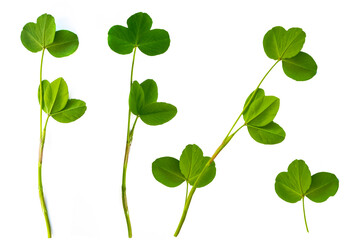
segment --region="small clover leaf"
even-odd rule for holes
[[[278,196],[285,201],[291,203],[295,203],[302,200],[303,204],[303,209],[305,224],[308,232],[308,228],[305,213],[304,196],[308,197],[312,201],[319,203],[326,201],[330,196],[334,196],[338,189],[339,185],[339,181],[335,175],[331,173],[325,172],[317,173],[311,176],[310,170],[306,164],[303,160],[295,160],[288,166],[288,172],[282,172],[277,175],[275,182],[275,190]]]
[[[127,21],[128,28],[122,26],[116,25],[111,28],[108,33],[108,44],[111,49],[115,52],[121,54],[128,54],[132,52],[134,48],[138,47],[143,53],[147,55],[152,56],[158,55],[166,52],[170,45],[170,38],[168,32],[162,29],[155,29],[151,30],[152,20],[149,15],[145,13],[140,12],[131,16]]]
[[[180,157],[180,161],[174,158],[170,157],[165,157],[159,158],[154,161],[152,165],[152,171],[155,179],[166,186],[170,187],[174,187],[179,186],[182,182],[186,181],[189,185],[194,185],[200,174],[203,171],[210,159],[210,157],[204,157],[201,149],[197,145],[193,144],[194,145],[187,145],[183,151]],[[199,188],[208,185],[214,179],[216,174],[216,170],[215,163],[211,161],[211,163],[202,176],[199,180],[197,187]]]
[[[170,104],[162,102],[156,102],[158,97],[158,90],[156,82],[152,79],[148,79],[140,84],[136,81],[133,82],[131,88],[129,98],[129,107],[131,112],[139,117],[145,124],[152,125],[160,125],[165,123],[171,120],[177,113],[177,108]]]
[[[280,100],[273,96],[265,96],[265,93],[263,89],[259,88],[256,93],[252,92],[248,97],[245,102],[244,107],[244,113],[243,113],[245,124],[251,137],[256,141],[263,144],[277,144],[281,142],[285,139],[285,132],[278,124],[273,121],[279,109]],[[252,99],[250,103],[249,102],[250,99]]]
[[[72,122],[80,118],[85,112],[87,108],[85,102],[81,100],[75,99],[69,99],[68,86],[63,78],[59,78],[51,82],[44,80],[42,81],[43,93],[43,108],[44,112],[53,117],[57,121],[63,123],[67,123]],[[41,95],[38,93],[38,97]]]

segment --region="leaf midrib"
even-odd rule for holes
[[[296,195],[300,196],[301,197],[303,196],[297,192],[295,192],[297,191],[293,189],[287,185],[281,182],[278,183],[280,184],[293,192],[297,194]]]
[[[279,137],[283,137],[284,136],[277,133],[275,133],[269,130],[262,127],[254,126],[250,124],[247,124],[247,126],[253,128],[261,130],[265,132],[270,133],[274,135],[281,136]]]
[[[251,124],[251,120],[252,121],[258,117],[263,113],[274,104],[279,100],[277,99],[274,101],[264,109],[262,109],[264,110],[260,112],[255,116],[249,120],[248,120],[246,124],[250,124],[251,126],[250,122]]]
[[[31,32],[26,29],[24,30],[29,33],[28,35],[42,48],[43,48],[42,44],[40,43],[42,42],[40,42],[35,38]]]
[[[83,106],[73,107],[72,108],[64,109],[60,111],[53,114],[50,115],[53,116],[59,114],[63,114],[65,112],[81,108],[86,107],[84,104]],[[66,106],[64,107],[66,108]]]
[[[296,35],[296,36],[290,43],[284,51],[281,57],[279,58],[282,59],[284,55],[289,48],[295,40],[302,32],[302,30],[300,33]],[[288,32],[287,30],[286,32]]]
[[[311,72],[315,72],[313,69],[304,67],[301,65],[293,63],[295,62],[287,61],[285,58],[284,61],[285,62],[289,64],[291,64],[300,68],[311,71]],[[289,59],[291,59],[290,57]]]
[[[68,41],[60,43],[55,44],[53,43],[47,46],[47,48],[48,48],[52,47],[66,44],[74,42],[76,42],[76,40],[71,40],[69,41]]]
[[[322,188],[329,185],[333,183],[335,181],[331,181],[331,182],[325,184],[320,186],[321,187],[318,187],[313,190],[306,193],[305,196],[314,192],[320,189],[321,188]]]
[[[165,168],[161,168],[163,167],[160,168],[166,172],[170,173],[176,176],[177,177],[178,177],[183,180],[186,180],[183,175],[180,175],[176,174],[176,172],[171,171]]]

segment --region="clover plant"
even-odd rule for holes
[[[45,141],[47,124],[50,116],[57,121],[63,123],[73,122],[82,116],[86,110],[86,106],[85,102],[77,99],[69,99],[68,86],[62,77],[58,78],[50,83],[49,81],[43,79],[42,73],[44,56],[46,49],[53,56],[59,58],[71,55],[77,50],[79,42],[77,35],[70,31],[66,30],[60,30],[56,31],[56,27],[54,17],[48,14],[43,14],[38,18],[36,23],[30,22],[25,25],[21,33],[21,41],[25,48],[34,53],[41,51],[40,74],[40,82],[38,90],[38,99],[40,106],[40,142],[38,168],[38,183],[39,193],[42,210],[44,214],[47,230],[48,238],[51,238],[51,228],[47,209],[43,191],[42,178],[42,171],[43,153]],[[47,117],[43,126],[43,110]]]
[[[339,185],[339,181],[335,175],[331,173],[325,172],[321,172],[311,175],[309,168],[303,160],[294,160],[289,166],[287,172],[282,172],[277,175],[275,182],[275,190],[278,196],[285,201],[291,203],[295,203],[302,200],[302,203],[304,219],[307,232],[309,232],[305,212],[305,206],[304,202],[305,196],[314,202],[319,203],[326,201],[330,196],[334,196],[338,189]]]
[[[129,17],[127,21],[127,27],[116,25],[110,28],[108,35],[108,46],[115,52],[122,55],[133,53],[130,80],[129,108],[128,113],[127,131],[125,152],[123,168],[122,183],[122,200],[124,212],[127,224],[129,238],[132,238],[132,230],[129,213],[126,192],[126,174],[130,149],[132,142],[136,123],[139,118],[147,125],[161,125],[171,120],[177,114],[177,108],[170,104],[162,102],[157,102],[158,96],[158,88],[156,82],[150,78],[141,83],[133,80],[134,65],[135,61],[135,56],[137,49],[149,56],[153,56],[165,53],[170,46],[170,40],[168,32],[162,29],[151,29],[152,25],[152,20],[148,14],[140,12]],[[132,114],[135,117],[130,128]]]
[[[221,151],[230,141],[239,130],[246,126],[251,137],[256,141],[263,144],[276,144],[282,142],[285,138],[285,131],[278,124],[273,121],[279,109],[280,99],[274,96],[266,96],[264,90],[259,87],[272,69],[280,62],[282,62],[282,68],[287,76],[297,81],[303,81],[311,79],[317,73],[317,65],[310,55],[301,51],[305,41],[306,34],[301,28],[292,28],[286,31],[283,27],[277,26],[268,31],[265,35],[263,41],[263,45],[266,55],[270,58],[275,60],[275,62],[261,80],[254,91],[247,98],[241,112],[233,125],[219,146],[210,158],[203,157],[201,149],[193,145],[188,145],[183,152],[179,161],[171,157],[166,157],[160,158],[154,161],[152,167],[153,174],[156,180],[169,187],[176,187],[184,181],[192,185],[190,192],[186,191],[186,200],[183,212],[179,223],[174,235],[178,235],[185,220],[191,200],[196,189],[210,183],[215,176],[215,169],[214,160]],[[242,115],[243,117],[243,124],[238,123]]]

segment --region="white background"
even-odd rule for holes
[[[178,158],[186,145],[195,143],[201,147],[206,155],[211,155],[219,145],[241,110],[245,99],[275,61],[266,57],[262,45],[263,35],[274,26],[301,27],[308,34],[303,50],[313,56],[318,65],[318,75],[306,82],[297,82],[286,77],[279,64],[262,85],[267,94],[281,98],[281,108],[275,120],[285,129],[287,136],[283,143],[272,146],[261,145],[252,140],[246,129],[241,130],[216,160],[217,176],[210,185],[196,191],[186,220],[178,239],[317,239],[359,239],[360,208],[359,199],[359,100],[358,96],[360,40],[360,17],[356,1],[255,1],[189,1],[112,1],[108,0],[94,1],[55,0],[51,1],[13,1],[1,2],[0,11],[1,37],[0,102],[1,109],[0,130],[0,239],[46,239],[46,230],[38,196],[37,181],[37,163],[39,136],[39,106],[37,100],[39,77],[40,53],[35,54],[28,51],[21,45],[20,34],[23,26],[45,12],[55,16],[58,30],[65,29],[75,32],[81,41],[78,50],[69,57],[57,59],[45,53],[43,77],[51,81],[61,76],[67,81],[71,97],[86,101],[88,109],[84,116],[74,123],[61,124],[50,118],[48,127],[43,166],[43,183],[53,229],[53,238],[58,240],[127,239],[127,231],[121,203],[121,183],[122,165],[125,143],[131,55],[120,55],[111,51],[107,44],[107,32],[112,25],[125,25],[128,17],[139,11],[147,12],[153,19],[153,28],[165,28],[171,36],[171,46],[164,55],[149,57],[137,52],[134,79],[142,81],[150,77],[157,81],[159,88],[159,100],[174,104],[178,109],[177,117],[165,125],[152,127],[139,122],[136,129],[128,169],[128,200],[133,229],[133,240],[171,239],[181,215],[185,196],[185,185],[171,189],[160,184],[152,177],[151,164],[157,157],[170,156]],[[306,234],[302,213],[301,203],[291,204],[280,199],[273,190],[276,174],[285,171],[293,159],[304,159],[313,173],[324,171],[335,173],[341,182],[337,195],[320,204],[305,200],[310,234]]]

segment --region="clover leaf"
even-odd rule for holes
[[[252,138],[256,141],[263,144],[277,144],[281,142],[285,139],[285,132],[278,124],[273,121],[279,109],[280,100],[276,97],[272,96],[265,96],[265,93],[263,89],[259,88],[256,93],[252,92],[245,101],[243,117],[249,133]],[[250,103],[250,99],[252,99]]]
[[[21,40],[25,48],[26,48],[30,51],[35,53],[48,48],[49,53],[55,57],[59,58],[71,55],[77,50],[79,43],[78,38],[76,34],[70,31],[66,30],[62,30],[56,31],[56,25],[53,16],[48,14],[44,14],[37,18],[37,23],[30,22],[25,25],[21,33]]]
[[[170,187],[174,187],[179,186],[182,182],[186,181],[189,185],[194,185],[194,184],[208,162],[211,157],[204,157],[201,149],[197,145],[193,144],[191,145],[187,145],[183,151],[180,157],[180,161],[174,158],[170,157],[165,157],[159,158],[154,161],[152,165],[152,172],[155,179],[166,186]],[[215,178],[216,172],[215,162],[212,162],[199,180],[197,187],[203,187],[207,185],[212,182],[212,180]]]
[[[304,199],[305,196],[311,200],[315,202],[320,203],[326,201],[330,196],[334,196],[338,189],[339,185],[339,181],[335,175],[327,172],[323,172],[317,173],[311,176],[310,170],[306,164],[303,160],[294,160],[289,166],[287,172],[282,172],[277,175],[275,182],[275,190],[278,196],[285,201],[291,203],[295,203],[302,200],[305,225],[308,232],[308,229],[305,212]]]
[[[158,97],[158,90],[157,85],[155,81],[151,79],[148,79],[140,84],[136,81],[133,82],[131,88],[129,98],[129,107],[131,112],[135,115],[139,116],[141,120],[145,123],[149,125],[160,125],[165,123],[171,120],[175,116],[177,112],[177,108],[170,104],[162,102],[156,102]]]
[[[115,52],[121,54],[129,54],[133,52],[133,49],[138,47],[140,51],[147,55],[152,56],[158,55],[166,52],[170,45],[170,38],[168,32],[162,29],[151,29],[152,24],[152,20],[148,14],[139,12],[128,18],[127,23],[127,28],[120,25],[116,25],[111,28],[108,33],[108,44],[111,49]]]
[[[301,51],[305,42],[306,35],[301,28],[290,28],[289,30],[285,30],[283,27],[277,26],[268,31],[265,35],[263,41],[263,45],[266,55],[270,58],[278,61],[282,60],[282,65],[284,73],[289,77],[297,81],[305,81],[310,79],[316,74],[317,70],[317,65],[313,58],[308,54]]]
[[[81,100],[75,99],[69,99],[68,86],[63,78],[59,78],[51,82],[44,80],[42,81],[43,93],[43,109],[45,113],[52,117],[57,121],[63,123],[69,123],[74,121],[80,118],[85,112],[87,108],[85,102]],[[39,96],[39,103],[40,101],[40,94]]]

